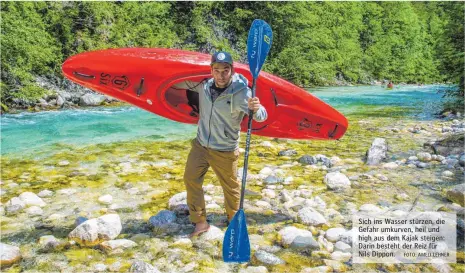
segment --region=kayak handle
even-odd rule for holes
[[[144,82],[144,78],[141,78],[140,85],[137,91],[137,97],[140,97],[141,93],[142,95],[142,90]]]
[[[270,88],[270,90],[273,96],[275,104],[275,106],[278,106],[278,103],[276,94],[274,89],[272,88]]]
[[[335,133],[338,128],[339,124],[336,124],[334,130],[329,132],[328,137],[333,138]]]
[[[258,131],[263,129],[267,127],[269,125],[267,124],[259,128],[253,128],[250,130],[254,131]]]
[[[90,78],[93,79],[96,77],[92,75],[83,74],[75,71],[73,73],[74,75],[86,78]]]

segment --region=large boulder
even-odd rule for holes
[[[93,246],[105,241],[111,240],[116,238],[120,233],[122,229],[120,218],[117,214],[108,214],[97,218],[88,220],[84,222],[75,228],[68,236],[69,240],[72,240],[83,246]]]
[[[462,154],[464,151],[464,134],[457,134],[448,137],[444,139],[433,142],[429,142],[424,144],[425,147],[428,147],[432,149],[435,154],[444,155],[442,156],[447,156],[451,154]]]
[[[80,98],[79,105],[82,106],[97,106],[101,105],[104,100],[105,102],[105,96],[95,94],[87,93]]]
[[[449,189],[448,189],[446,194],[448,199],[464,207],[465,191],[465,183],[463,183],[455,186]]]
[[[19,261],[20,261],[21,257],[20,250],[18,247],[2,243],[0,243],[0,265],[2,268],[5,267],[10,266],[15,263]]]
[[[432,155],[429,153],[425,152],[421,152],[416,155],[416,157],[417,157],[419,161],[424,162],[430,162],[432,159]]]
[[[65,100],[61,97],[63,96],[58,96],[56,101],[56,105],[60,107],[62,107],[65,102]]]
[[[17,197],[12,197],[6,204],[6,210],[7,214],[15,214],[19,212],[25,208],[26,206],[26,205],[21,199]]]
[[[19,199],[24,202],[26,206],[37,206],[42,207],[46,205],[46,203],[38,196],[34,193],[30,192],[24,192],[19,195]]]
[[[278,156],[293,156],[297,155],[297,152],[295,150],[291,149],[285,149],[287,150],[280,151],[278,154]]]
[[[331,228],[327,230],[325,235],[326,239],[327,239],[332,242],[337,242],[343,235],[347,231],[343,228]]]
[[[331,259],[337,261],[344,262],[348,262],[352,256],[352,254],[347,252],[336,251],[332,253],[331,254]]]
[[[217,241],[222,242],[224,239],[224,232],[216,226],[210,225],[210,229],[206,232],[202,233],[199,238],[203,241],[205,242],[210,241]]]
[[[189,209],[187,203],[187,194],[186,192],[183,192],[176,194],[169,199],[168,204],[169,210],[174,211],[176,214],[181,215],[185,215],[189,214]]]
[[[272,265],[285,264],[285,261],[284,261],[278,257],[273,254],[267,252],[262,250],[259,250],[255,252],[255,258],[262,263],[268,265]]]
[[[149,264],[142,261],[134,261],[132,264],[129,272],[136,273],[161,273],[157,268]]]
[[[299,163],[306,165],[310,165],[317,164],[318,161],[317,160],[315,157],[309,155],[305,155],[303,156],[298,159]]]
[[[56,249],[63,245],[59,240],[52,235],[44,235],[46,236],[41,236],[38,241],[38,243],[42,250],[47,251]]]
[[[127,239],[120,239],[116,240],[111,240],[101,243],[102,248],[107,252],[112,253],[112,251],[114,251],[118,249],[125,249],[132,248],[137,246],[137,243]]]
[[[350,180],[349,180],[345,174],[337,172],[331,172],[333,173],[328,173],[325,175],[324,182],[327,186],[329,189],[336,190],[342,190],[348,188],[350,188],[351,184]]]
[[[279,233],[281,240],[281,245],[285,247],[295,248],[299,248],[302,246],[302,242],[306,243],[307,242],[306,246],[315,249],[319,249],[319,245],[313,237],[312,233],[309,230],[299,229],[293,226],[288,226],[279,231]]]
[[[308,225],[316,226],[320,226],[327,223],[327,221],[323,215],[322,215],[314,209],[309,207],[305,207],[298,211],[297,215],[299,222]]]
[[[155,228],[163,228],[167,226],[169,226],[169,224],[175,223],[177,218],[175,213],[171,211],[167,210],[161,210],[157,215],[150,217],[149,222],[150,225]]]
[[[269,175],[264,181],[264,183],[268,185],[273,184],[280,183],[284,182],[284,179],[273,175]]]
[[[366,163],[368,165],[377,165],[387,157],[386,152],[387,154],[387,143],[385,139],[383,138],[375,138],[370,148],[367,152],[367,156]]]

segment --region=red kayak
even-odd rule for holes
[[[67,59],[62,67],[64,75],[71,80],[83,86],[126,102],[153,113],[178,122],[196,124],[198,120],[196,105],[191,92],[173,87],[176,83],[186,81],[199,82],[210,77],[210,55],[189,51],[170,49],[148,48],[126,48],[122,49],[112,49],[81,53]],[[340,139],[348,128],[348,121],[341,113],[308,92],[276,76],[262,71],[257,81],[256,95],[268,112],[268,119],[261,123],[253,123],[253,134],[279,138],[304,139]],[[235,71],[244,75],[251,86],[252,78],[247,65],[234,62]],[[242,131],[247,131],[247,118],[242,123]]]

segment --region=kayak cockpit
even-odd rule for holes
[[[192,117],[198,117],[199,113],[199,93],[195,91],[188,89],[182,89],[174,87],[170,87],[165,94],[165,98],[169,105],[172,109],[181,113],[187,114]]]
[[[201,92],[203,88],[203,84],[206,79],[205,75],[197,76],[185,78],[181,78],[174,82],[170,83],[170,87],[166,89],[163,93],[163,97],[166,104],[169,108],[174,114],[182,119],[186,119],[192,121],[198,120],[199,116],[199,92]]]

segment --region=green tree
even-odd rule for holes
[[[374,80],[387,79],[412,83],[446,81],[460,85],[459,90],[446,93],[454,98],[457,106],[463,98],[463,3],[455,2],[243,2],[135,2],[120,1],[116,2],[2,2],[1,43],[1,78],[2,102],[8,103],[17,98],[33,100],[41,96],[46,91],[36,85],[35,80],[37,75],[61,77],[61,64],[69,56],[85,51],[109,48],[130,47],[153,47],[180,48],[209,53],[218,50],[230,50],[237,61],[246,62],[246,43],[249,27],[255,18],[265,19],[273,28],[273,45],[263,69],[303,86],[328,85],[341,80],[354,83],[364,83]]]
[[[446,96],[452,99],[452,101],[444,106],[444,111],[464,112],[464,72],[465,70],[464,57],[465,59],[464,48],[465,43],[464,38],[464,24],[463,19],[465,12],[465,7],[464,3],[454,2],[449,3],[441,3],[444,13],[448,15],[442,39],[439,43],[438,47],[441,60],[442,60],[440,68],[444,76],[447,81],[456,85],[456,86],[447,91]]]
[[[41,97],[45,91],[36,85],[33,75],[48,75],[52,74],[56,67],[60,65],[62,58],[59,45],[53,37],[46,31],[46,26],[42,20],[39,10],[43,9],[47,4],[43,2],[4,2],[1,7],[2,20],[1,21],[1,62],[2,102],[7,103],[11,102],[13,99],[34,100]]]

